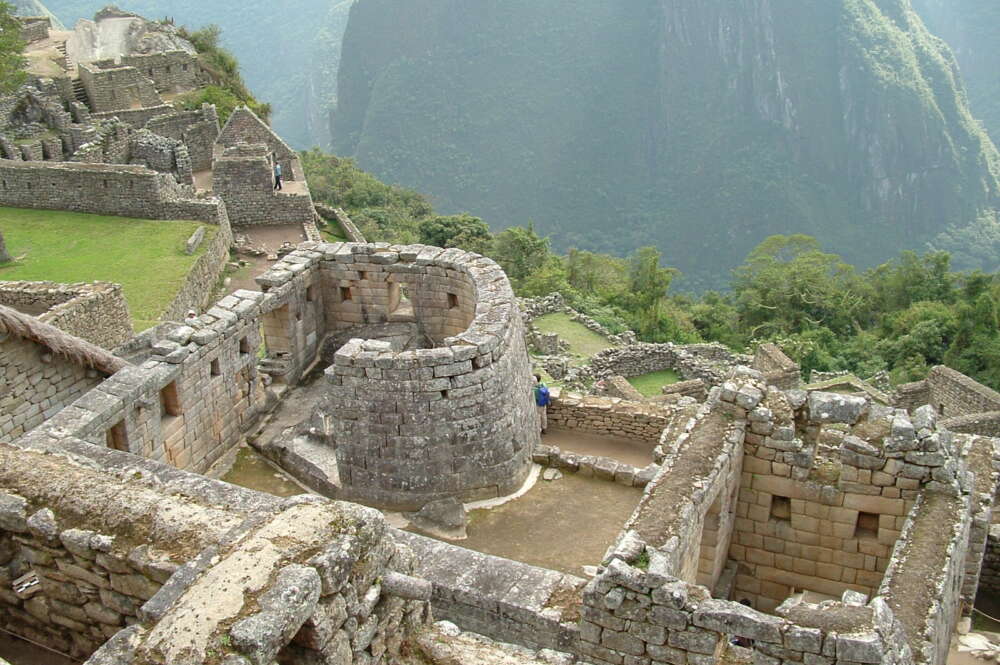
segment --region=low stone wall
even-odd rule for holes
[[[0,282],[0,304],[37,316],[42,320],[68,333],[110,350],[127,341],[133,334],[128,307],[122,294],[120,285],[100,282],[96,283],[62,284],[51,282]]]
[[[686,345],[637,343],[621,348],[607,349],[594,356],[586,368],[594,378],[601,379],[616,375],[633,377],[664,370],[674,370],[686,380],[701,379],[709,385],[719,385],[733,367],[746,362],[747,358],[735,355],[719,344]]]
[[[397,540],[408,545],[417,557],[416,573],[433,584],[432,608],[436,618],[449,620],[463,628],[499,640],[536,648],[547,648],[565,652],[577,651],[578,631],[576,623],[584,580],[573,576],[477,552],[407,532],[393,531]]]
[[[169,104],[158,104],[141,108],[129,109],[122,109],[111,111],[90,113],[90,118],[95,122],[105,121],[115,117],[136,129],[144,128],[154,119],[166,115],[174,114],[176,110]]]
[[[551,404],[548,409],[548,421],[551,428],[577,430],[602,435],[649,442],[655,445],[678,407],[673,405],[625,401],[615,398],[592,397],[563,392],[553,388]]]
[[[192,193],[178,185],[172,176],[153,171],[145,167],[114,164],[24,162],[1,160],[0,165],[0,204],[13,207],[58,210],[159,220],[190,220],[218,224],[220,200],[214,198],[194,199]]]
[[[609,457],[582,455],[562,450],[555,446],[539,445],[533,456],[533,461],[538,464],[579,474],[584,477],[593,477],[631,487],[645,487],[653,478],[657,469],[655,463],[641,469]]]

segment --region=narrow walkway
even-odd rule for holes
[[[543,444],[560,448],[561,450],[585,455],[608,457],[641,469],[653,462],[653,451],[655,443],[639,441],[622,438],[605,436],[572,430],[563,430],[551,428],[542,437]]]

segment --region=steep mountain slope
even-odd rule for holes
[[[932,32],[945,40],[954,51],[967,85],[973,114],[982,121],[996,143],[1000,138],[1000,77],[997,73],[1000,68],[1000,51],[997,47],[997,36],[1000,32],[1000,4],[994,0],[913,0],[914,7]]]
[[[459,0],[359,0],[352,10],[343,46],[334,148],[382,178],[432,194],[440,211],[471,210],[498,228],[531,220],[558,245],[622,252],[645,244],[658,244],[669,263],[699,277],[701,284],[715,283],[764,237],[775,233],[808,232],[858,264],[870,264],[905,247],[917,247],[947,226],[967,224],[998,199],[997,151],[971,118],[953,57],[946,46],[928,33],[906,0],[546,0],[470,3]]]
[[[339,59],[340,42],[352,0],[284,0],[280,3],[251,0],[115,0],[118,6],[151,19],[171,17],[179,24],[195,29],[211,23],[221,26],[223,45],[232,51],[240,62],[245,80],[258,98],[273,105],[272,123],[279,133],[297,147],[328,146],[330,142],[329,112],[335,101],[336,66]],[[109,0],[47,0],[47,5],[71,27],[79,18],[91,18]]]

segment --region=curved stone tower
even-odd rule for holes
[[[294,278],[279,266],[259,282],[272,286],[273,306],[286,302],[279,324],[264,323],[270,346],[275,328],[287,328],[289,340],[327,337],[327,392],[313,415],[310,441],[334,447],[337,477],[329,491],[338,497],[393,510],[416,510],[431,501],[451,497],[466,501],[502,496],[516,491],[527,478],[539,433],[532,396],[533,385],[519,308],[506,275],[494,261],[462,250],[415,246],[345,244],[317,246],[313,252],[300,250],[284,261],[301,261]],[[295,329],[304,325],[316,330],[314,336]],[[291,282],[302,284],[288,291]]]

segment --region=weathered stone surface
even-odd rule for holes
[[[864,398],[834,393],[810,392],[808,402],[810,418],[813,422],[830,423],[840,423],[855,424],[867,410],[867,402]]]
[[[280,649],[286,645],[314,611],[320,597],[321,585],[320,577],[314,569],[297,565],[284,567],[279,573],[274,584],[259,600],[262,611],[236,623],[230,630],[233,645],[255,665],[270,665]]]

